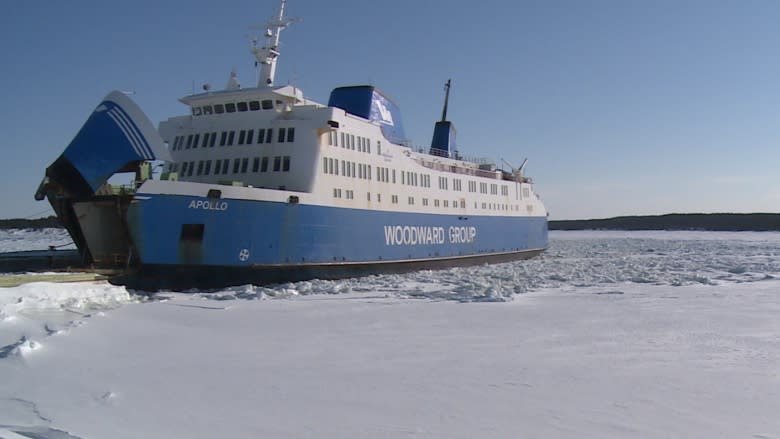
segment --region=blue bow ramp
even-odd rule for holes
[[[93,112],[64,152],[46,171],[46,176],[74,196],[88,196],[95,193],[111,176],[118,172],[126,172],[134,170],[141,161],[160,160],[170,161],[170,156],[160,136],[149,119],[129,97],[117,90],[106,96]]]

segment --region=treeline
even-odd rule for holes
[[[780,214],[764,213],[734,214],[728,213],[716,213],[712,214],[671,214],[652,216],[627,216],[604,219],[574,220],[549,221],[549,230],[696,230],[719,231],[780,231]]]
[[[34,219],[0,219],[0,229],[32,229],[55,228],[61,228],[62,226],[58,219],[54,216],[49,216],[49,217]]]

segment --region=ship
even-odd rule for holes
[[[76,245],[84,265],[112,271],[111,282],[142,290],[207,289],[246,284],[269,284],[316,279],[332,279],[513,261],[538,255],[548,247],[547,210],[524,171],[527,159],[517,168],[463,155],[456,145],[456,128],[447,117],[451,81],[446,82],[442,119],[435,121],[430,147],[414,147],[406,137],[399,106],[374,84],[334,87],[326,105],[307,99],[297,86],[274,84],[282,31],[295,21],[285,16],[286,0],[282,0],[277,15],[267,23],[265,34],[251,39],[250,49],[259,71],[255,87],[242,87],[235,72],[231,70],[225,89],[215,90],[204,84],[203,90],[179,99],[188,109],[187,114],[168,118],[156,127],[127,93],[112,91],[98,105],[63,153],[48,167],[34,198],[47,199]],[[131,175],[131,182],[122,186],[111,182],[116,175]]]

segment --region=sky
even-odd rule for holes
[[[414,145],[429,145],[435,121],[440,117],[446,79],[453,79],[448,117],[457,127],[459,152],[518,165],[528,157],[527,171],[554,220],[690,212],[780,212],[780,125],[776,121],[780,102],[780,2],[775,1],[485,0],[479,2],[398,0],[393,2],[289,0],[288,15],[301,19],[283,32],[276,84],[296,84],[309,98],[325,103],[332,87],[368,83],[378,86],[400,106],[407,135]],[[128,91],[154,123],[188,112],[178,100],[208,82],[216,89],[224,87],[233,68],[245,87],[255,85],[254,59],[249,52],[250,25],[264,23],[278,11],[278,1],[137,1],[129,2],[32,0],[6,3],[0,21],[0,83],[5,86],[0,113],[0,147],[6,154],[0,165],[4,188],[0,202],[0,219],[51,215],[48,203],[32,199],[47,166],[58,157],[102,98],[114,89]]]

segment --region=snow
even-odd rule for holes
[[[780,233],[641,232],[551,232],[551,249],[542,257],[516,263],[338,281],[315,281],[266,287],[244,286],[214,292],[164,293],[149,297],[101,282],[57,284],[39,282],[0,290],[0,437],[71,438],[128,437],[405,437],[438,438],[505,437],[604,438],[731,437],[780,438],[780,368],[780,281]]]

